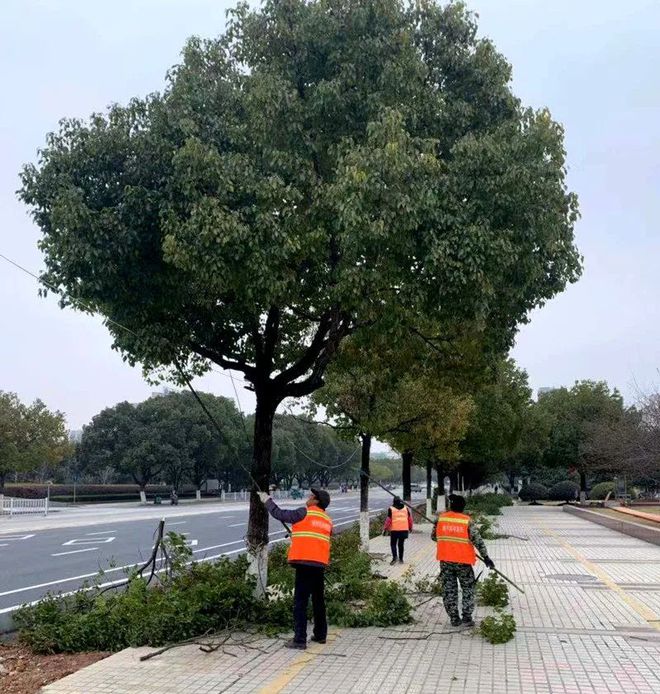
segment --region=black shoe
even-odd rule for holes
[[[402,564],[404,563],[403,559],[399,559],[398,561],[401,565]]]
[[[319,638],[315,636],[312,636],[310,640],[313,642],[321,644],[326,644],[326,638]]]
[[[286,642],[285,641],[284,648],[305,650],[307,647],[306,643],[302,642],[298,642],[294,640],[290,640]]]
[[[458,617],[452,617],[450,622],[452,627],[458,627],[462,625],[462,620]]]
[[[393,558],[390,563],[390,565],[393,565],[397,563],[397,559],[395,558]]]
[[[465,615],[462,619],[462,624],[467,627],[474,627],[475,623],[472,617],[465,617]]]

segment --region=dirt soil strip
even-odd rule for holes
[[[33,655],[30,650],[15,644],[0,644],[0,693],[5,694],[37,694],[42,687],[77,671],[110,655],[110,653],[101,652],[47,655]]]

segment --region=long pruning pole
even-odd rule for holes
[[[401,499],[402,503],[413,512],[417,514],[431,524],[435,524],[435,520],[430,518],[406,502],[405,500]],[[490,569],[523,594],[526,592],[504,574],[496,568]],[[359,475],[366,477],[373,482],[391,496],[396,498],[398,497],[383,485],[377,481],[372,479],[370,475],[365,471],[361,470]],[[485,563],[483,558],[477,553],[476,554],[477,558],[481,561]]]

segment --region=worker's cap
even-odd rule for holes
[[[312,487],[310,490],[315,497],[318,501],[319,507],[324,510],[329,506],[330,502],[330,497],[329,493],[325,490]]]

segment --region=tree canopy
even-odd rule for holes
[[[6,479],[9,474],[30,471],[45,464],[49,466],[56,465],[70,452],[64,416],[61,412],[51,412],[40,399],[29,405],[22,403],[16,394],[0,391],[0,492],[3,491]]]
[[[492,343],[505,350],[529,313],[577,278],[581,263],[572,238],[578,203],[566,187],[563,131],[546,110],[526,109],[510,90],[511,68],[489,40],[479,37],[474,16],[461,4],[405,3],[395,0],[270,0],[253,10],[244,2],[231,13],[226,32],[214,40],[190,39],[184,48],[181,63],[169,71],[166,89],[82,120],[63,120],[58,132],[49,135],[36,163],[24,167],[21,193],[43,234],[40,245],[45,257],[44,281],[65,293],[62,302],[102,314],[124,358],[150,371],[183,367],[202,372],[212,363],[243,372],[257,394],[252,476],[262,488],[271,476],[272,418],[281,399],[308,395],[322,385],[323,373],[344,337],[362,327],[419,316],[455,320],[458,316],[479,322]],[[263,547],[268,538],[266,512],[253,495],[248,536],[252,547]]]

